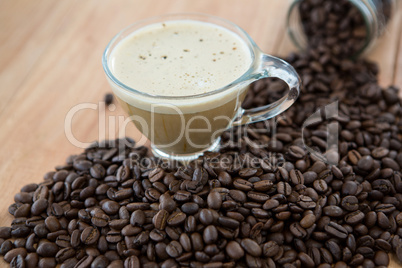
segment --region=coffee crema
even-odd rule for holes
[[[118,87],[114,87],[114,93],[122,100],[140,109],[151,111],[151,104],[160,103],[173,105],[183,113],[195,113],[210,110],[229,102],[239,101],[239,96],[246,90],[244,85],[234,86],[227,90],[200,98],[190,98],[194,96],[212,92],[230,84],[242,76],[250,68],[253,58],[246,42],[242,40],[240,36],[220,26],[205,22],[189,20],[178,20],[152,24],[137,30],[120,41],[113,50],[110,57],[110,68],[114,76],[125,85],[145,94],[140,96]],[[161,106],[156,107],[157,112],[175,114],[178,110]],[[183,95],[183,98],[171,100],[163,97],[178,97]]]
[[[206,93],[220,88],[234,81],[247,71],[251,63],[251,56],[247,45],[238,35],[222,27],[205,22],[186,20],[170,21],[162,23],[153,24],[138,30],[126,37],[116,46],[111,55],[111,68],[114,75],[124,84],[134,89],[151,95],[172,96],[188,96]]]

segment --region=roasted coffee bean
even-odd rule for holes
[[[327,206],[323,208],[323,213],[328,216],[333,217],[339,217],[343,215],[344,213],[344,212],[341,207],[335,206]]]
[[[165,210],[161,210],[153,217],[152,221],[155,227],[156,228],[160,230],[161,230],[165,229],[167,222],[168,216],[169,218],[169,213]]]
[[[108,200],[102,204],[102,210],[106,213],[110,215],[114,215],[115,214],[119,211],[120,207],[118,203],[117,202],[110,200]]]
[[[392,245],[387,241],[383,239],[377,239],[376,238],[375,243],[376,248],[383,250],[387,252],[391,251],[392,247]]]
[[[0,227],[0,238],[7,239],[11,237],[11,228],[9,227]]]
[[[107,242],[112,243],[117,243],[121,241],[122,239],[121,233],[119,231],[115,230],[109,230],[111,231],[107,232],[106,239]]]
[[[378,147],[372,150],[372,156],[375,158],[379,159],[384,157],[388,155],[389,151],[387,148],[382,147]]]
[[[91,162],[87,160],[80,159],[76,161],[75,160],[73,164],[75,169],[79,171],[85,171],[89,170],[92,165],[92,163]]]
[[[269,241],[263,245],[263,255],[266,257],[273,257],[278,254],[278,253],[280,249],[279,245],[274,241]]]
[[[169,194],[164,194],[162,195],[161,195],[159,200],[160,204],[159,205],[159,209],[163,209],[170,213],[174,211],[176,208],[176,203],[173,199]],[[187,204],[186,202],[183,206]]]
[[[31,211],[32,215],[39,215],[43,212],[45,211],[48,206],[48,201],[45,199],[38,199],[38,200],[34,202],[31,208]]]
[[[163,231],[161,231],[157,229],[153,229],[150,233],[150,239],[156,242],[160,242],[164,240],[166,237],[166,233]]]
[[[146,210],[150,208],[150,204],[149,203],[141,202],[134,202],[126,205],[127,210],[131,212],[134,212],[136,210]],[[119,205],[116,201],[117,207],[119,206]],[[105,210],[105,209],[102,205],[102,209]],[[114,206],[115,206],[114,202],[113,205]]]
[[[55,257],[58,263],[61,263],[70,258],[74,257],[76,253],[74,249],[70,248],[65,248],[58,251]]]
[[[246,263],[248,266],[249,267],[261,267],[262,263],[261,259],[259,258],[253,257],[252,255],[246,254]]]
[[[38,247],[36,251],[38,254],[39,255],[43,257],[54,257],[58,251],[59,249],[57,245],[55,243],[47,241],[40,241],[38,245]]]
[[[395,252],[398,259],[400,262],[402,259],[402,245],[400,244],[399,243],[396,247]]]
[[[16,257],[20,255],[23,259],[24,258],[27,256],[27,252],[25,248],[15,248],[17,249],[12,249],[7,252],[4,256],[4,260],[9,263]]]
[[[233,185],[235,188],[244,191],[248,191],[252,190],[253,186],[253,184],[243,179],[242,179],[239,178],[234,180]]]
[[[246,252],[255,257],[259,257],[262,253],[262,250],[258,243],[253,240],[248,238],[245,238],[241,240],[241,246]]]
[[[244,255],[244,251],[242,247],[238,242],[234,241],[229,241],[231,242],[228,242],[225,248],[225,250],[228,255],[231,259],[237,260],[243,257]]]
[[[345,222],[352,225],[355,225],[360,222],[364,219],[364,213],[359,210],[355,211],[345,215]]]
[[[91,268],[95,268],[97,267],[101,268],[106,267],[108,266],[110,262],[109,259],[108,259],[104,256],[102,255],[100,255],[96,257],[91,264]]]
[[[293,184],[296,185],[300,184],[304,184],[304,179],[303,174],[299,171],[301,170],[292,169],[289,174],[290,177]]]
[[[76,229],[72,232],[71,237],[70,243],[73,248],[75,248],[79,246],[81,233],[80,232],[80,231]]]
[[[229,191],[229,195],[234,201],[238,202],[243,203],[247,201],[247,196],[243,191],[239,190],[231,190]]]
[[[97,179],[100,179],[104,177],[106,173],[106,172],[105,168],[101,165],[99,164],[95,164],[90,168],[90,172],[91,176]]]
[[[247,198],[252,201],[256,202],[263,203],[269,199],[269,195],[268,195],[264,193],[253,191],[249,191],[247,194]]]
[[[382,212],[378,212],[377,215],[377,220],[378,226],[382,228],[387,230],[388,229],[392,226],[391,225],[389,218]]]
[[[142,230],[142,228],[135,226],[137,227],[135,227],[131,225],[129,225],[125,226],[121,231],[121,234],[125,236],[131,236],[139,234]]]
[[[222,204],[222,199],[221,195],[217,192],[210,192],[208,196],[207,201],[209,208],[217,210],[219,210]]]
[[[19,206],[16,210],[13,215],[15,217],[25,217],[29,216],[31,208],[31,205],[29,204],[23,204]]]
[[[180,190],[176,192],[173,197],[176,201],[183,202],[189,201],[191,197],[191,193],[186,191]]]
[[[21,255],[17,255],[19,256],[14,257],[10,263],[10,267],[15,268],[25,268],[26,264],[24,257],[21,256]]]
[[[25,226],[20,226],[13,229],[11,231],[11,236],[17,238],[24,237],[28,236],[31,232],[30,228]]]
[[[319,193],[325,193],[328,189],[327,183],[322,179],[318,179],[320,180],[315,180],[313,184],[315,190]]]
[[[357,165],[361,170],[368,171],[372,169],[374,161],[372,157],[370,155],[366,155],[366,156],[361,157],[358,162]]]
[[[342,208],[343,208],[348,211],[354,211],[358,210],[359,206],[357,197],[349,195],[350,196],[344,196],[346,197],[342,198],[341,204]]]
[[[359,160],[360,160],[361,157],[360,153],[355,150],[351,150],[350,152],[349,150],[348,156],[349,160],[353,165],[357,165]]]
[[[340,246],[334,240],[330,240],[325,243],[325,246],[329,251],[332,255],[335,261],[340,261],[342,258],[342,252]]]
[[[35,216],[27,219],[25,224],[27,224],[25,225],[32,228],[39,224],[44,224],[44,219],[42,217],[38,216]]]
[[[55,259],[56,258],[49,257],[45,257],[47,258],[41,258],[38,264],[38,267],[41,268],[47,268],[56,267],[57,263]]]
[[[171,241],[166,247],[166,251],[169,256],[173,258],[177,258],[178,257],[182,254],[183,250],[183,249],[180,243],[176,241]]]
[[[215,243],[218,238],[218,231],[214,225],[208,225],[204,230],[203,235],[203,239],[206,244],[211,244]]]
[[[218,179],[222,185],[223,186],[230,186],[232,183],[232,179],[230,175],[226,172],[224,171],[220,171],[218,175]]]
[[[46,237],[47,236],[49,232],[46,228],[44,223],[40,224],[39,224],[34,227],[34,233],[40,238]]]
[[[303,238],[307,236],[307,234],[306,230],[302,227],[301,226],[298,222],[295,222],[291,224],[289,228],[290,231],[295,237],[299,238]]]
[[[91,215],[86,210],[82,209],[78,211],[78,216],[81,221],[85,223],[89,223],[91,219]]]
[[[258,170],[259,169],[249,168],[245,168],[239,171],[239,175],[242,177],[251,177],[257,174]]]
[[[80,238],[82,242],[83,243],[87,245],[93,244],[96,243],[99,238],[100,235],[98,230],[96,228],[90,227],[86,227],[82,232]]]
[[[280,203],[279,202],[278,200],[274,199],[271,199],[267,200],[264,204],[262,208],[266,210],[268,210],[273,209],[278,207]]]
[[[182,233],[179,240],[181,245],[182,245],[183,249],[188,252],[191,251],[191,242],[190,238],[186,233]]]
[[[331,221],[328,225],[325,226],[325,231],[330,234],[336,237],[342,239],[344,239],[348,236],[348,232],[344,227],[340,225],[335,222]]]
[[[203,246],[204,247],[202,235],[199,233],[192,233],[191,236],[192,247],[194,251],[196,251],[203,250]]]
[[[306,214],[308,215],[304,216],[300,222],[301,227],[305,228],[306,229],[311,227],[316,221],[316,216],[313,214]]]
[[[58,236],[55,242],[58,246],[62,248],[66,248],[71,246],[70,241],[71,241],[71,237],[68,235],[61,235],[59,236]]]
[[[291,194],[292,190],[291,186],[286,182],[279,182],[277,185],[277,189],[278,193],[285,195],[285,196],[289,196]]]
[[[198,212],[199,208],[199,205],[197,203],[193,202],[189,202],[187,203],[186,203],[181,206],[181,210],[188,215],[192,215]]]
[[[205,225],[207,225],[211,224],[214,220],[212,212],[210,209],[203,209],[200,211],[199,218],[200,222]]]
[[[149,188],[145,191],[145,195],[148,200],[152,202],[154,202],[158,201],[161,195],[159,191],[157,189],[153,188]]]
[[[258,191],[265,192],[273,188],[273,182],[268,180],[261,180],[263,181],[258,181],[253,184],[253,186],[254,190]]]
[[[117,219],[109,221],[109,226],[113,229],[120,230],[122,229],[129,224],[129,220],[127,219]]]
[[[383,251],[377,251],[375,254],[374,259],[375,265],[380,266],[388,266],[389,264],[389,257],[387,253]]]
[[[109,223],[110,217],[103,213],[95,213],[95,214],[91,219],[92,224],[98,227],[104,227],[108,225]]]
[[[135,268],[140,267],[140,261],[137,256],[131,256],[127,258],[124,262],[124,267],[131,268]]]
[[[225,227],[232,228],[230,229],[235,229],[239,227],[240,223],[236,220],[228,217],[219,217],[218,220],[219,224],[220,224]]]
[[[182,212],[174,212],[167,218],[166,223],[171,226],[176,226],[180,225],[184,222],[186,218],[186,214]]]
[[[315,264],[313,260],[309,255],[304,252],[300,252],[298,255],[298,260],[299,258],[301,262],[303,266],[303,267],[307,267],[311,268],[315,267]]]
[[[312,171],[308,171],[304,173],[303,176],[305,180],[305,184],[309,184],[314,182],[318,176],[316,172]]]
[[[25,258],[26,263],[26,267],[29,268],[34,268],[38,266],[39,260],[39,256],[35,253],[29,253]]]
[[[122,260],[116,260],[118,259],[111,261],[109,265],[108,266],[108,267],[113,268],[120,268],[125,266],[122,264],[124,264]]]
[[[301,159],[305,155],[305,151],[301,148],[298,146],[290,146],[289,149],[289,154],[293,157],[297,159]],[[278,134],[277,135],[278,137]]]
[[[144,225],[146,218],[145,213],[141,210],[135,210],[131,215],[130,220],[130,224],[134,226],[140,226]]]
[[[345,195],[355,195],[357,192],[358,187],[356,182],[352,181],[346,181],[342,186],[342,194]]]
[[[151,182],[155,182],[160,180],[164,177],[165,173],[163,169],[159,168],[156,168],[150,172],[148,176]]]
[[[55,232],[61,229],[61,227],[60,223],[56,217],[54,216],[50,216],[45,219],[45,225],[47,229],[51,232]]]
[[[11,240],[7,240],[3,242],[0,247],[0,254],[3,255],[4,255],[9,251],[14,248],[14,245]]]
[[[83,256],[85,257],[81,258],[75,266],[75,267],[80,268],[89,267],[94,259],[94,257],[92,256]]]

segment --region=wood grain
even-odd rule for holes
[[[131,125],[119,132],[119,121],[124,121],[124,114],[120,108],[110,109],[103,107],[100,103],[105,93],[110,91],[101,66],[101,56],[108,41],[122,28],[140,19],[165,13],[198,12],[216,15],[232,21],[247,31],[264,52],[283,55],[294,49],[287,38],[286,31],[285,18],[290,1],[266,0],[197,0],[193,1],[183,0],[162,1],[158,0],[123,0],[111,1],[105,0],[65,1],[43,0],[2,0],[0,6],[0,148],[0,226],[10,225],[12,219],[7,210],[21,186],[33,182],[41,182],[44,173],[63,163],[68,155],[79,153],[82,149],[67,139],[65,132],[65,119],[71,109],[78,104],[93,104],[95,109],[90,107],[75,114],[72,121],[71,128],[75,138],[81,142],[85,142],[125,135],[133,136],[138,140],[141,136]],[[395,22],[390,29],[388,40],[369,55],[379,62],[383,71],[380,79],[383,84],[395,83],[402,87],[402,43],[400,37],[401,26]],[[105,116],[106,120],[105,126],[99,122],[100,116]],[[399,267],[394,261],[391,267]],[[6,267],[5,263],[1,260],[0,265]]]

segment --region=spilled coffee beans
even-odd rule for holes
[[[378,67],[364,60],[353,61],[339,56],[351,53],[361,44],[361,32],[347,31],[348,47],[341,47],[330,33],[324,32],[311,42],[318,42],[321,46],[312,46],[304,54],[291,54],[287,59],[297,70],[303,81],[299,100],[275,122],[271,120],[249,125],[245,131],[231,131],[223,134],[220,152],[208,153],[185,166],[148,157],[146,147],[136,147],[131,139],[114,140],[95,143],[80,154],[68,157],[65,164],[46,174],[42,183],[25,185],[15,196],[15,203],[9,206],[9,212],[15,217],[10,227],[0,227],[0,253],[12,267],[80,267],[247,267],[358,267],[385,266],[389,264],[388,253],[394,253],[402,262],[402,136],[401,104],[396,87],[381,89],[377,82]],[[261,80],[251,86],[243,106],[247,108],[263,105],[279,98],[286,89],[279,80]],[[342,23],[342,28],[362,24],[351,10],[348,22],[337,21],[340,13],[333,14],[322,29],[334,27],[330,23]],[[327,151],[326,142],[329,132],[334,125],[339,131],[337,148]],[[304,7],[307,18],[320,22],[327,13]],[[322,120],[303,128],[303,124],[317,110]],[[338,109],[336,114],[329,114],[326,106],[335,102]],[[328,1],[330,5],[344,5],[339,1]],[[327,161],[317,156],[313,151],[321,153]],[[316,27],[306,23],[304,27]],[[305,1],[313,5],[315,1]]]

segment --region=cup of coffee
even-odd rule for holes
[[[247,33],[236,25],[224,19],[204,14],[174,14],[150,18],[128,26],[115,36],[106,47],[102,60],[104,71],[114,93],[122,107],[126,111],[137,128],[150,140],[153,153],[157,156],[170,159],[185,160],[195,159],[205,151],[212,151],[218,148],[222,132],[232,127],[262,121],[276,116],[291,106],[299,95],[300,78],[292,66],[278,58],[262,53]],[[250,84],[255,81],[266,77],[275,77],[284,81],[289,87],[287,94],[275,102],[266,106],[245,110],[241,106]]]

